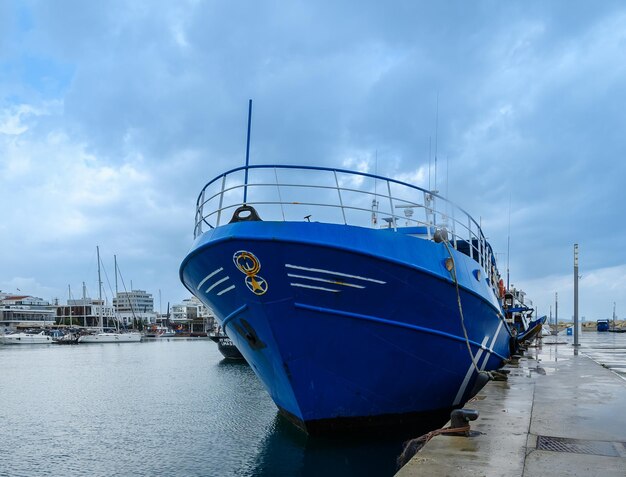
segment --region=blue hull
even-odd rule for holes
[[[468,350],[457,302],[457,289],[444,261],[452,254],[455,260],[464,321],[474,361],[481,370],[497,369],[510,355],[510,334],[495,294],[481,275],[477,261],[440,243],[382,230],[324,223],[251,221],[233,223],[210,230],[199,237],[180,267],[181,280],[190,291],[214,310],[221,325],[262,381],[275,403],[290,419],[309,432],[346,427],[392,425],[462,406],[479,388],[476,371]]]
[[[537,337],[541,335],[542,328],[546,320],[546,316],[544,316],[530,322],[527,329],[517,335],[516,339],[519,345],[520,344],[528,343]]]

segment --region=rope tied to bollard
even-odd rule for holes
[[[452,427],[437,429],[429,432],[421,436],[405,442],[403,446],[403,451],[397,459],[397,468],[399,469],[405,465],[410,460],[433,438],[438,435],[461,435],[468,436],[470,431],[470,426],[469,423],[465,426],[459,427]]]
[[[405,442],[402,453],[397,460],[398,469],[406,464],[409,460],[415,456],[418,451],[422,449],[427,442],[437,435],[450,435],[468,437],[470,436],[470,421],[476,420],[479,416],[479,411],[468,409],[454,409],[450,416],[450,427],[433,430],[417,438]]]

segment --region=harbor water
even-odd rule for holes
[[[404,436],[389,438],[308,438],[278,415],[276,408],[247,364],[223,361],[214,343],[208,340],[161,339],[139,343],[65,346],[51,345],[0,346],[0,476],[62,475],[67,476],[179,476],[309,476],[394,475]],[[626,334],[586,332],[581,334],[580,351],[626,379]],[[571,348],[572,337],[561,335],[543,340],[555,342]]]
[[[138,343],[62,346],[54,345],[0,346],[0,476],[62,475],[67,476],[155,476],[305,476],[394,475],[395,459],[401,450],[402,438],[332,439],[308,438],[277,414],[277,409],[250,368],[245,364],[224,361],[213,342],[205,340],[163,339]]]

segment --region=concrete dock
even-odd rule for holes
[[[510,370],[508,381],[492,381],[464,408],[479,410],[480,418],[471,423],[472,437],[461,437],[441,435],[433,438],[397,473],[397,477],[428,476],[522,476],[526,477],[575,476],[626,476],[626,373],[626,334],[621,337],[596,332],[582,334],[580,348],[573,347],[571,337],[559,336],[545,337],[539,344],[528,349],[517,364],[510,364],[505,368]]]

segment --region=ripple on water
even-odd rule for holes
[[[179,476],[295,476],[322,475],[326,477],[357,475],[394,475],[395,459],[402,449],[399,439],[353,439],[345,441],[309,438],[279,417],[275,406],[250,368],[245,363],[229,363],[222,360],[213,342],[207,340],[187,341],[156,341],[134,344],[99,344],[74,346],[16,347],[0,346],[1,379],[0,394],[0,475],[23,476],[55,475],[74,476]]]

